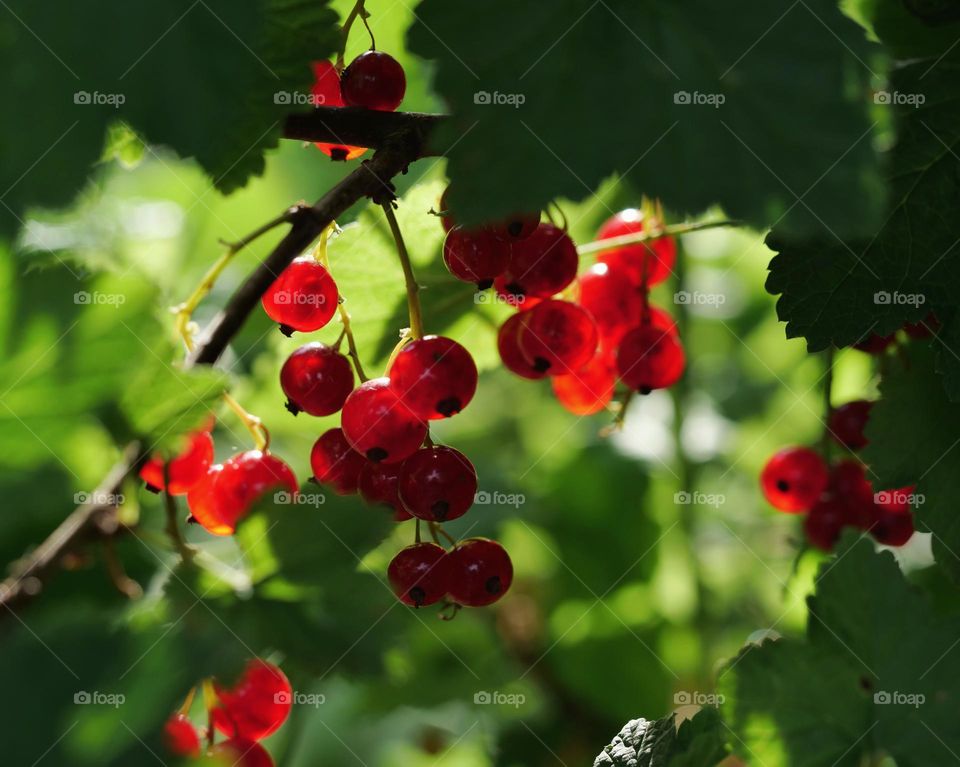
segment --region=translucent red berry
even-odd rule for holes
[[[832,498],[827,498],[819,501],[812,507],[804,520],[804,529],[808,542],[813,546],[825,551],[832,551],[842,532],[843,528],[847,523],[846,512],[841,502]]]
[[[588,311],[571,302],[551,299],[540,303],[528,312],[523,313],[517,336],[518,344],[523,356],[535,370],[546,372],[550,375],[561,375],[576,371],[590,360],[597,350],[598,336],[596,324]]]
[[[652,390],[670,387],[678,381],[685,370],[686,360],[683,348],[675,333],[649,324],[645,324],[628,331],[621,340],[617,353],[617,366],[620,378],[630,388],[642,394],[648,394]]]
[[[896,340],[894,335],[883,336],[873,333],[853,345],[853,348],[871,354],[877,355],[882,353]]]
[[[403,68],[399,62],[389,55],[380,51],[371,50],[357,56],[343,71],[341,82],[341,90],[344,101],[347,105],[382,111],[395,111],[402,101],[406,87],[406,80]]]
[[[665,236],[652,241],[623,246],[603,253],[598,258],[599,262],[621,268],[637,286],[642,283],[645,272],[647,285],[655,285],[665,280],[672,270],[676,259],[676,243],[672,237]],[[645,231],[644,213],[636,209],[627,209],[616,214],[605,222],[598,231],[597,240],[603,240],[633,234],[639,234]]]
[[[223,463],[222,468],[214,479],[211,491],[214,507],[213,516],[232,532],[240,520],[248,514],[254,505],[271,491],[283,490],[295,496],[300,490],[294,473],[285,462],[269,453],[258,450],[251,450],[235,455]]]
[[[234,738],[215,745],[208,752],[215,764],[221,764],[225,767],[275,767],[273,759],[260,743],[244,739]]]
[[[164,727],[164,742],[168,751],[176,756],[195,757],[199,756],[201,747],[200,737],[196,729],[187,716],[181,713],[177,713],[170,716]]]
[[[340,410],[346,398],[354,387],[354,376],[352,367],[347,357],[318,341],[301,347],[288,357],[280,371],[281,388],[287,397],[286,408],[295,415],[302,411],[314,416],[328,416]]]
[[[650,304],[647,308],[647,324],[655,328],[666,331],[679,340],[679,337],[676,320],[668,312]]]
[[[403,521],[413,517],[402,505],[399,498],[399,483],[401,470],[405,463],[376,463],[365,461],[359,475],[358,489],[363,500],[369,504],[377,506],[383,506],[393,510],[395,521]]]
[[[404,508],[415,516],[426,520],[442,522],[455,519],[463,515],[473,504],[478,487],[476,470],[469,459],[458,450],[444,446],[435,446],[420,450],[404,461],[400,475],[399,496]]]
[[[262,302],[265,311],[270,318],[279,323],[283,332],[288,335],[295,331],[312,332],[325,326],[336,312],[339,298],[336,284],[326,268],[310,256],[303,256],[296,259],[286,268],[263,295]]]
[[[762,471],[760,479],[763,493],[769,503],[780,511],[796,513],[810,510],[819,499],[828,484],[828,473],[826,465],[818,453],[806,447],[789,447],[779,451],[770,458]]]
[[[259,659],[249,661],[242,676],[233,687],[228,688],[216,683],[214,685],[218,701],[212,712],[213,723],[217,730],[229,737],[253,741],[258,741],[275,732],[289,716],[292,706],[292,686],[283,671],[276,666]]]
[[[495,279],[506,270],[510,247],[493,235],[489,229],[484,228],[468,230],[456,225],[448,231],[443,248],[443,256],[445,264],[453,276],[462,281],[476,284],[479,289],[489,288]]]
[[[877,542],[884,545],[896,547],[902,546],[910,540],[914,532],[913,516],[909,513],[894,511],[884,508],[879,508],[876,521],[870,529],[870,533]]]
[[[407,407],[420,419],[433,420],[452,416],[464,409],[472,399],[476,390],[478,378],[477,368],[471,355],[463,346],[450,338],[431,335],[411,342],[402,348],[395,358],[388,372],[391,385]]]
[[[532,235],[540,225],[541,219],[540,211],[535,213],[519,214],[511,216],[491,227],[494,235],[505,242],[513,242],[526,239]]]
[[[547,375],[547,371],[538,369],[526,359],[519,346],[519,333],[523,320],[523,314],[517,313],[508,318],[498,330],[497,341],[498,350],[501,360],[506,368],[517,375],[532,380],[541,379]]]
[[[184,495],[205,476],[214,459],[214,445],[208,428],[193,433],[188,439],[185,449],[169,462],[170,495]],[[164,462],[161,456],[153,456],[143,467],[140,472],[140,478],[147,484],[148,490],[161,491],[165,488],[164,475]]]
[[[331,489],[338,495],[350,495],[357,492],[360,473],[366,463],[364,457],[352,449],[341,428],[332,428],[322,434],[315,443],[311,451],[310,462],[314,477],[317,482]]]
[[[484,538],[472,538],[461,542],[446,555],[449,562],[449,596],[456,602],[465,606],[478,607],[491,604],[499,600],[509,589],[513,578],[513,567],[509,556],[504,548],[495,541]]]
[[[442,547],[433,543],[422,542],[404,548],[390,562],[387,572],[388,579],[395,594],[403,603],[411,606],[420,607],[436,603],[446,596],[449,584],[449,571],[446,553]]]
[[[866,475],[863,464],[854,459],[844,459],[830,466],[826,492],[829,496],[837,501],[845,510],[847,522],[863,530],[869,529],[875,521],[876,513],[872,486]]]
[[[340,76],[335,67],[330,61],[322,60],[313,63],[314,81],[311,91],[315,106],[334,107],[341,107],[345,106],[341,93]],[[315,142],[315,146],[334,160],[339,161],[354,159],[366,152],[366,148],[342,144]]]
[[[188,491],[186,499],[191,515],[191,520],[199,524],[210,533],[223,536],[232,534],[235,530],[235,521],[228,518],[220,512],[218,501],[214,488],[216,480],[223,468],[223,464],[215,464],[210,467],[206,475]]]
[[[866,446],[868,442],[864,432],[873,403],[865,400],[856,400],[837,407],[832,411],[828,420],[828,430],[833,440],[852,450],[858,450]]]
[[[578,303],[590,312],[596,322],[601,341],[610,346],[615,346],[629,329],[640,324],[642,304],[641,294],[623,270],[599,262],[578,277]]]
[[[551,382],[554,393],[561,405],[567,410],[575,415],[585,416],[599,412],[607,407],[613,398],[616,380],[616,371],[615,364],[608,354],[598,352],[593,359],[574,373],[553,377]]]
[[[881,491],[873,495],[873,499],[878,508],[885,512],[907,514],[911,513],[912,507],[915,497],[915,486],[911,485],[905,487],[889,490]]]
[[[392,463],[401,461],[414,453],[422,445],[427,433],[426,423],[415,415],[403,401],[387,376],[363,382],[347,399],[342,410],[341,423],[344,435],[351,447],[371,461]]]
[[[549,223],[541,223],[528,238],[513,242],[506,271],[495,280],[495,285],[505,293],[517,296],[547,298],[563,290],[575,279],[579,262],[576,246],[565,231]]]

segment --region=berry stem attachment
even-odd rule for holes
[[[416,281],[406,246],[390,200],[381,205],[382,206],[395,241],[405,280],[408,300],[411,333],[413,339],[420,339],[424,336],[421,307],[419,297],[419,287]]]
[[[457,542],[450,534],[445,531],[440,523],[431,521],[429,523],[431,533],[435,541],[438,545],[442,545],[438,539],[438,535],[444,537],[451,546],[455,546]]]
[[[228,393],[223,393],[224,400],[227,404],[234,412],[252,435],[257,449],[265,452],[269,449],[270,439],[269,432],[263,424],[260,418],[246,411],[233,396]]]
[[[578,254],[582,256],[617,249],[622,247],[668,236],[673,236],[716,228],[740,227],[744,225],[742,221],[725,219],[716,221],[681,224],[666,226],[660,226],[650,233],[646,231],[598,240],[581,245],[577,248]]]
[[[196,693],[196,687],[192,687],[186,697],[178,712],[180,715],[188,716],[191,709],[192,708]]]
[[[371,49],[376,49],[375,39],[368,22],[369,13],[365,8],[365,0],[358,0],[345,20],[341,30],[341,42],[336,61],[336,68],[340,73],[344,69],[345,63],[345,53],[348,40],[351,29],[358,16],[364,25],[370,37],[371,43]]]

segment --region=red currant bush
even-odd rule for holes
[[[422,542],[404,548],[390,562],[387,572],[389,582],[396,596],[405,604],[416,607],[426,606],[440,601],[447,593],[449,585],[449,561],[443,548],[433,543]]]
[[[406,87],[406,80],[403,68],[398,61],[389,55],[380,51],[370,50],[356,57],[344,70],[341,81],[341,90],[344,101],[347,105],[382,111],[395,111],[402,101]]]
[[[185,450],[169,462],[168,472],[170,481],[169,491],[171,495],[183,495],[204,478],[214,458],[214,445],[208,428],[191,434]],[[147,485],[148,489],[157,492],[165,490],[164,473],[164,460],[158,456],[153,456],[143,467],[140,472],[140,477]]]
[[[761,474],[761,488],[768,502],[778,510],[790,513],[809,511],[819,499],[828,484],[828,471],[823,459],[813,450],[803,447],[791,447],[780,450],[769,459]]]
[[[495,284],[503,293],[519,297],[547,298],[561,291],[573,282],[577,273],[579,258],[575,245],[565,231],[549,223],[541,223],[531,235],[512,244],[506,271],[495,280]]]
[[[590,313],[581,307],[570,302],[550,299],[540,303],[528,312],[522,314],[522,320],[518,332],[518,344],[524,358],[535,370],[552,375],[572,373],[588,362],[595,354],[598,343],[597,327]]]
[[[236,738],[218,743],[208,752],[216,764],[221,764],[225,767],[274,767],[274,761],[267,751],[259,743],[244,739]]]
[[[340,428],[332,428],[322,434],[315,443],[311,451],[310,461],[315,481],[331,489],[338,495],[350,495],[357,492],[360,473],[366,461],[360,454],[353,450]]]
[[[414,415],[423,420],[432,420],[450,417],[461,411],[472,400],[477,387],[478,371],[471,355],[463,346],[449,338],[438,336],[427,336],[407,344],[396,356],[388,372],[391,386]]]
[[[487,228],[468,230],[456,225],[448,233],[444,241],[443,256],[446,267],[454,277],[462,281],[476,284],[481,291],[492,286],[495,278],[501,275],[506,269],[509,256],[509,246],[499,239]]]
[[[359,475],[358,490],[364,501],[372,506],[384,506],[394,511],[394,521],[403,521],[413,517],[402,505],[399,498],[399,483],[401,470],[405,462],[389,464],[365,461]]]
[[[686,366],[686,357],[682,346],[674,334],[666,330],[655,327],[650,323],[635,328],[626,333],[620,343],[617,353],[617,367],[620,378],[628,387],[642,394],[649,394],[652,390],[670,387],[680,379]]]
[[[340,410],[347,397],[354,388],[354,373],[348,358],[330,347],[318,342],[314,342],[301,347],[292,353],[280,370],[280,386],[287,398],[286,408],[295,415],[302,411],[317,417],[330,415]]]
[[[314,82],[311,92],[316,106],[333,107],[344,107],[344,103],[341,92],[340,76],[335,67],[330,61],[322,60],[313,63]],[[366,148],[346,145],[315,142],[315,146],[321,151],[336,161],[343,161],[357,158],[367,151]]]
[[[547,375],[547,371],[539,369],[524,356],[519,345],[519,334],[523,321],[523,315],[518,313],[513,315],[505,321],[498,330],[497,341],[498,352],[502,362],[506,368],[515,374],[526,379],[535,380],[543,378]]]
[[[188,717],[181,713],[175,713],[166,721],[164,728],[164,742],[168,751],[176,756],[191,757],[196,757],[200,756],[201,744],[200,737],[196,729]]]
[[[655,285],[665,280],[672,270],[676,259],[676,243],[672,237],[665,236],[649,242],[623,246],[601,254],[597,261],[622,269],[636,285],[641,285],[645,274],[647,285]],[[597,234],[597,240],[603,240],[633,234],[639,234],[645,231],[644,213],[636,209],[627,209],[616,214],[603,224]]]
[[[242,676],[231,689],[215,683],[218,702],[211,712],[214,725],[218,731],[230,737],[253,741],[258,741],[274,733],[289,716],[292,705],[292,688],[289,681],[280,668],[259,659],[249,661]]]
[[[866,446],[868,442],[864,432],[873,403],[865,400],[856,400],[840,406],[831,411],[828,423],[829,432],[834,441],[854,451],[858,450]]]
[[[341,423],[344,435],[351,447],[371,461],[392,463],[401,461],[414,453],[422,445],[427,433],[426,423],[415,415],[404,402],[387,377],[382,377],[364,382],[347,398],[342,411]]]
[[[443,522],[455,519],[465,514],[474,501],[478,485],[477,475],[473,464],[458,450],[443,446],[436,446],[420,450],[404,461],[400,475],[399,488],[399,497],[405,509],[416,517],[432,521]]]
[[[337,309],[339,298],[336,284],[326,268],[310,256],[302,256],[294,260],[280,275],[263,295],[262,304],[265,311],[270,318],[279,323],[285,335],[290,335],[293,331],[310,332],[323,328],[332,318]]]
[[[452,600],[463,606],[478,607],[489,605],[499,600],[509,590],[513,577],[513,567],[509,556],[504,548],[495,541],[484,538],[472,538],[461,542],[447,554],[449,565],[449,594]]]

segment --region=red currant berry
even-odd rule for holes
[[[477,607],[488,605],[497,601],[509,590],[513,577],[513,567],[509,556],[504,548],[495,541],[483,538],[472,538],[460,542],[447,556],[449,563],[449,594],[454,601],[464,606]]]
[[[508,318],[498,330],[497,342],[498,350],[501,360],[506,368],[517,375],[532,380],[541,379],[547,375],[546,370],[539,370],[524,357],[519,345],[519,332],[522,325],[523,315],[518,313]]]
[[[340,76],[335,67],[330,61],[323,60],[314,62],[312,66],[315,80],[311,92],[316,106],[333,107],[344,107],[341,91]],[[343,161],[357,158],[367,151],[366,148],[346,145],[315,142],[315,146],[335,161]]]
[[[553,377],[551,382],[554,393],[561,405],[567,410],[575,415],[584,416],[594,414],[606,408],[613,399],[616,380],[615,362],[605,353],[598,353],[591,361],[574,373]]]
[[[218,684],[214,684],[218,702],[211,712],[215,728],[228,737],[258,741],[272,734],[282,725],[289,715],[292,707],[292,688],[289,681],[280,668],[259,659],[249,661],[242,676],[232,688],[226,688]]]
[[[676,259],[676,244],[673,237],[665,236],[652,241],[624,246],[602,253],[597,261],[622,268],[636,285],[642,285],[645,270],[647,286],[655,285],[666,279],[671,272]],[[598,231],[597,240],[603,240],[633,234],[639,234],[645,231],[643,213],[636,209],[627,209],[616,214],[605,222]]]
[[[170,495],[184,495],[205,476],[214,459],[214,444],[208,429],[193,433],[189,438],[186,448],[176,457],[169,462]],[[159,492],[165,489],[164,474],[164,460],[155,454],[143,467],[140,472],[140,477],[151,491]]]
[[[882,354],[895,340],[895,335],[882,336],[874,333],[853,344],[853,348],[870,354],[877,355]]]
[[[826,491],[826,495],[836,500],[845,510],[847,523],[864,530],[869,530],[876,520],[876,512],[871,484],[867,478],[863,464],[854,459],[845,459],[835,463],[830,469]]]
[[[273,283],[262,298],[262,304],[268,316],[280,324],[282,333],[289,336],[295,331],[312,332],[325,326],[336,312],[339,300],[337,286],[326,268],[310,256],[303,256],[294,260]]]
[[[914,532],[913,518],[912,514],[899,511],[893,511],[883,508],[878,508],[876,521],[870,529],[870,533],[879,544],[896,547],[902,546],[910,540]]]
[[[493,234],[504,242],[511,242],[528,239],[538,228],[541,221],[541,215],[539,211],[535,213],[519,214],[513,215],[492,227]]]
[[[571,302],[551,299],[542,302],[528,312],[523,313],[517,336],[518,343],[523,356],[535,370],[546,372],[551,375],[560,375],[576,371],[590,360],[597,350],[598,336],[596,324],[588,311]]]
[[[528,238],[513,242],[506,271],[495,280],[495,285],[504,293],[515,296],[547,298],[563,290],[575,279],[579,262],[579,257],[575,245],[566,232],[549,223],[541,223]]]
[[[250,450],[236,455],[224,462],[213,483],[212,491],[215,509],[214,516],[233,531],[240,520],[247,515],[253,506],[271,490],[284,489],[292,495],[299,493],[299,487],[294,473],[285,462],[269,453],[258,450]]]
[[[832,411],[828,420],[828,427],[830,434],[834,441],[852,450],[858,450],[869,444],[864,432],[873,403],[865,400],[856,400],[840,406]]]
[[[402,521],[412,518],[411,514],[403,507],[399,499],[399,482],[401,469],[406,462],[390,464],[365,461],[359,476],[358,490],[363,500],[369,504],[377,506],[386,506],[394,511],[394,521]]]
[[[391,560],[387,571],[388,579],[395,594],[405,604],[416,607],[426,606],[440,601],[447,593],[449,585],[449,569],[446,553],[442,547],[433,543],[422,542],[404,548]]]
[[[626,385],[642,394],[649,394],[652,390],[670,387],[679,380],[685,369],[686,359],[683,347],[675,335],[669,331],[646,324],[637,327],[627,332],[622,339],[617,351],[617,366],[620,378]]]
[[[818,453],[806,447],[789,447],[779,451],[770,458],[762,471],[760,479],[762,491],[768,502],[778,510],[790,513],[809,511],[819,499],[828,484],[828,473],[826,465]]]
[[[416,416],[401,399],[398,393],[392,386],[389,378],[383,377],[363,382],[347,399],[342,410],[341,423],[344,435],[351,447],[371,461],[393,463],[401,461],[414,453],[422,445],[427,433],[426,423]]]
[[[666,331],[679,341],[679,334],[676,320],[668,313],[664,310],[654,306],[650,305],[647,308],[647,324],[654,328]]]
[[[170,716],[164,727],[164,740],[167,750],[176,756],[193,757],[199,757],[201,746],[200,737],[196,729],[187,716],[181,713],[177,713]]]
[[[356,57],[343,72],[341,82],[341,90],[344,101],[347,105],[382,111],[395,111],[402,101],[406,87],[406,80],[403,68],[399,62],[389,55],[380,51],[370,50]]]
[[[507,292],[501,279],[497,278],[494,282],[494,288],[498,302],[511,307],[521,312],[529,310],[544,300],[542,299],[530,296],[518,295]]]
[[[931,312],[922,320],[916,323],[906,323],[902,328],[908,336],[913,339],[920,340],[931,338],[939,332],[941,326],[939,321],[935,314]]]
[[[273,759],[260,743],[247,740],[234,738],[220,743],[212,747],[208,753],[212,758],[215,764],[221,764],[225,767],[275,767]]]
[[[456,225],[447,234],[443,248],[443,257],[447,268],[453,276],[462,281],[474,283],[482,290],[490,287],[495,279],[506,270],[509,254],[509,247],[495,237],[489,229],[480,229],[468,230]]]
[[[469,459],[458,450],[443,445],[419,450],[404,462],[400,475],[399,496],[404,508],[416,517],[431,521],[445,522],[462,516],[473,504],[478,486],[476,470]]]
[[[425,420],[434,420],[453,416],[465,408],[473,398],[477,387],[478,375],[476,366],[471,355],[463,346],[449,338],[431,335],[411,342],[402,348],[394,360],[388,372],[391,386],[414,415]]]
[[[352,449],[341,428],[332,428],[320,436],[311,450],[311,467],[316,481],[332,490],[339,495],[350,495],[357,492],[360,473],[366,461],[361,455]]]
[[[878,509],[884,512],[907,514],[911,513],[915,490],[915,486],[912,485],[896,489],[882,491],[875,494],[873,499]]]
[[[827,498],[817,502],[810,510],[804,521],[804,528],[808,542],[815,547],[828,552],[832,551],[847,521],[846,512],[842,503],[835,499]]]
[[[191,514],[191,521],[199,524],[210,533],[223,536],[233,534],[235,527],[234,523],[222,515],[219,509],[218,498],[215,493],[215,482],[223,468],[223,464],[216,464],[210,467],[206,475],[188,491],[186,501]]]
[[[603,263],[597,263],[578,277],[579,289],[578,303],[590,312],[596,322],[601,341],[611,346],[615,345],[629,329],[640,324],[642,304],[641,294],[623,271]]]
[[[347,397],[354,388],[354,373],[348,358],[330,347],[318,342],[314,342],[299,348],[288,357],[280,371],[281,388],[287,397],[287,409],[295,415],[302,410],[313,416],[327,416],[339,411]]]

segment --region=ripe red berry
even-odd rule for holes
[[[451,599],[464,606],[478,607],[491,604],[499,600],[509,589],[513,578],[513,567],[509,556],[503,547],[495,541],[483,538],[472,538],[460,542],[447,556],[449,563],[449,592]]]
[[[574,373],[553,377],[551,382],[554,393],[561,405],[574,415],[585,416],[599,412],[607,407],[613,398],[616,380],[616,365],[609,355],[601,352],[596,354],[593,359]]]
[[[541,379],[547,375],[547,370],[539,370],[531,363],[527,361],[519,346],[519,333],[523,320],[523,314],[517,313],[508,318],[501,326],[498,331],[497,342],[498,350],[501,360],[506,368],[517,375],[532,380]]]
[[[395,111],[402,101],[406,87],[405,73],[400,63],[389,55],[380,51],[371,50],[361,54],[350,63],[343,72],[341,82],[341,90],[344,101],[347,105],[382,111]]]
[[[234,738],[220,743],[212,747],[208,753],[217,765],[221,764],[225,767],[274,767],[274,761],[267,751],[259,743],[248,740]]]
[[[541,212],[518,214],[513,215],[493,226],[492,230],[495,236],[506,242],[513,242],[526,239],[536,231],[541,221]]]
[[[489,229],[484,228],[468,230],[456,225],[448,231],[443,248],[443,257],[447,268],[454,277],[465,282],[475,283],[480,290],[488,288],[493,284],[494,279],[506,270],[509,254],[509,246],[493,235]]]
[[[868,442],[864,432],[873,403],[865,400],[856,400],[840,406],[832,411],[828,420],[828,429],[834,441],[852,450],[858,450],[866,446]]]
[[[811,508],[804,521],[804,528],[808,542],[814,546],[825,551],[832,551],[847,521],[846,512],[841,502],[832,498],[827,498],[819,501]]]
[[[395,358],[388,372],[391,386],[414,415],[425,420],[433,420],[450,417],[464,409],[474,397],[478,380],[477,368],[470,353],[461,345],[450,338],[432,335],[411,342],[402,348]]]
[[[536,370],[546,372],[551,375],[559,375],[574,372],[588,362],[595,354],[598,343],[598,334],[596,324],[589,312],[577,305],[567,301],[550,299],[540,303],[528,312],[523,313],[517,336],[518,344],[523,356]]]
[[[383,377],[363,382],[347,399],[342,410],[341,423],[344,435],[351,447],[371,461],[393,463],[401,461],[414,453],[422,445],[427,433],[426,423],[416,416],[400,398],[399,394],[391,385],[390,378]]]
[[[417,607],[426,606],[440,601],[447,593],[449,585],[449,571],[446,553],[442,547],[434,543],[422,542],[403,548],[389,564],[387,572],[388,579],[395,594],[405,604]]]
[[[323,60],[312,63],[315,80],[311,90],[315,106],[334,107],[345,107],[341,92],[340,76],[335,67],[330,61]],[[321,142],[315,142],[316,147],[336,161],[343,161],[357,158],[367,151],[366,148],[340,144],[333,144]]]
[[[621,340],[617,353],[617,366],[620,378],[626,385],[642,394],[646,394],[655,389],[670,387],[678,381],[684,372],[686,359],[682,345],[673,332],[645,324],[637,327],[627,332]]]
[[[168,751],[176,756],[199,757],[201,745],[200,737],[196,729],[187,716],[181,713],[175,713],[169,717],[164,727],[164,742]]]
[[[235,455],[223,463],[219,471],[214,474],[211,486],[198,492],[196,499],[198,509],[191,508],[194,517],[212,532],[219,534],[232,534],[240,520],[248,514],[254,505],[272,490],[284,490],[295,496],[300,491],[294,473],[284,461],[260,450],[250,450]],[[204,504],[210,504],[207,509],[202,508]],[[209,528],[203,519],[208,520]],[[188,493],[188,505],[191,497]]]
[[[911,485],[905,487],[889,490],[881,491],[875,494],[873,498],[874,502],[878,508],[884,512],[907,514],[911,513],[912,507],[914,500],[915,486]]]
[[[366,462],[362,455],[352,449],[341,428],[332,428],[322,434],[315,443],[311,451],[310,462],[314,477],[317,482],[331,489],[338,495],[350,495],[357,492],[360,472]]]
[[[281,387],[287,398],[286,408],[295,415],[302,411],[314,416],[328,416],[340,410],[346,398],[354,387],[354,373],[348,358],[330,347],[318,342],[314,342],[298,348],[285,361],[280,372]]]
[[[877,355],[882,353],[896,340],[894,335],[883,336],[873,333],[853,344],[853,348],[871,354]]]
[[[863,464],[854,459],[845,459],[835,463],[829,471],[826,493],[837,501],[845,510],[847,523],[867,531],[875,522],[876,516],[872,485],[866,476]]]
[[[214,726],[217,730],[231,738],[258,741],[272,734],[282,725],[289,715],[292,707],[292,686],[283,671],[276,666],[259,659],[254,659],[248,662],[243,674],[232,688],[227,688],[215,682],[214,686],[218,701],[211,713]]]
[[[828,483],[828,473],[826,465],[818,453],[806,447],[789,447],[779,451],[770,458],[762,471],[760,479],[763,493],[769,503],[780,511],[791,513],[803,512],[811,509],[820,498]]]
[[[419,450],[404,461],[400,476],[399,497],[405,509],[416,517],[432,521],[445,522],[462,516],[473,504],[478,487],[477,476],[474,466],[464,454],[452,447],[436,446]]]
[[[216,480],[223,468],[223,464],[215,464],[210,467],[206,475],[188,491],[186,499],[188,507],[191,513],[191,521],[198,523],[209,532],[215,535],[231,535],[235,529],[235,524],[221,515],[214,490]]]
[[[579,257],[575,245],[566,232],[549,223],[541,223],[531,235],[513,243],[506,271],[495,280],[495,284],[502,292],[516,296],[547,298],[563,290],[575,279],[579,262]]]
[[[310,256],[303,256],[294,260],[280,275],[263,295],[262,304],[268,316],[280,324],[282,333],[289,336],[295,331],[312,332],[325,326],[336,312],[339,298],[336,284],[326,268]]]
[[[876,523],[870,528],[870,533],[879,544],[896,547],[902,546],[910,540],[914,532],[913,518],[912,514],[878,508]]]
[[[647,308],[647,324],[655,328],[666,331],[679,341],[679,335],[676,320],[668,313],[664,310],[649,304]]]
[[[388,464],[365,461],[359,475],[358,489],[363,500],[369,504],[377,506],[384,506],[393,510],[395,521],[403,521],[413,517],[402,505],[399,498],[399,482],[401,469],[406,462]]]
[[[601,340],[607,346],[614,347],[629,329],[640,324],[642,304],[640,292],[627,276],[623,270],[598,262],[578,277],[579,292],[578,303],[592,315],[597,325]]]
[[[192,433],[184,450],[169,462],[170,495],[184,495],[205,476],[214,459],[214,445],[208,428]],[[164,475],[164,462],[162,457],[154,455],[143,467],[140,472],[140,477],[151,491],[160,492],[165,488]]]
[[[597,261],[621,268],[637,286],[642,284],[645,270],[647,286],[655,285],[666,279],[671,272],[676,259],[676,243],[672,237],[665,236],[652,241],[625,246],[602,253]],[[616,214],[605,222],[598,232],[597,239],[602,240],[645,232],[643,213],[636,209],[627,209]]]

